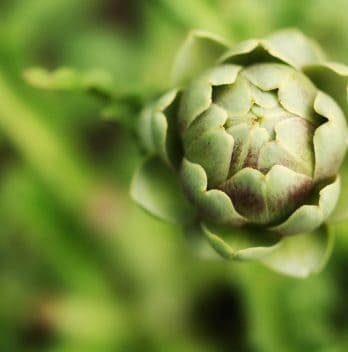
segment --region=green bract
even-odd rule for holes
[[[175,83],[173,89],[143,110],[137,126],[139,141],[149,156],[133,180],[132,197],[143,207],[160,218],[182,224],[190,241],[201,254],[213,255],[212,248],[223,257],[229,259],[256,259],[276,270],[290,275],[304,277],[320,269],[328,256],[331,240],[328,222],[346,217],[347,211],[343,201],[336,206],[340,196],[340,184],[339,169],[346,154],[347,129],[345,115],[348,111],[347,102],[347,88],[348,66],[326,61],[318,46],[299,32],[294,30],[276,33],[264,39],[252,39],[231,47],[223,40],[210,34],[198,31],[191,33],[177,57],[173,75]]]

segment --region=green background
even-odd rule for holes
[[[167,87],[170,68],[177,49],[190,29],[199,28],[225,35],[234,42],[251,37],[261,37],[279,28],[296,27],[318,40],[332,59],[348,63],[348,2],[344,0],[129,0],[2,0],[0,4],[0,351],[126,351],[200,352],[221,351],[247,351],[284,352],[291,351],[336,352],[348,350],[348,224],[337,227],[337,238],[332,258],[323,272],[304,281],[281,276],[254,264],[238,264],[200,260],[192,254],[178,228],[157,221],[133,204],[128,195],[130,180],[141,158],[133,138],[115,122],[100,118],[103,100],[82,93],[50,92],[33,89],[23,79],[24,70],[35,65],[51,69],[61,66],[70,66],[80,70],[100,68],[112,73],[119,92],[138,92],[144,95]]]

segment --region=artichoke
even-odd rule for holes
[[[168,92],[144,108],[137,123],[137,136],[147,156],[145,161],[134,177],[131,192],[135,201],[155,216],[182,226],[189,241],[200,254],[238,260],[257,260],[275,270],[292,276],[305,277],[321,269],[329,256],[333,237],[330,224],[347,216],[344,201],[339,201],[341,189],[348,180],[340,180],[339,171],[345,157],[347,137],[347,87],[348,67],[341,64],[327,61],[319,46],[297,30],[288,30],[275,33],[264,39],[253,39],[231,46],[223,39],[202,31],[192,31],[178,54],[173,71],[173,85]]]

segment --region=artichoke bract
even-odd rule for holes
[[[302,278],[320,270],[328,258],[332,242],[330,223],[345,218],[347,211],[344,202],[340,201],[341,188],[348,180],[340,179],[339,171],[345,157],[347,140],[347,66],[328,61],[317,44],[295,29],[274,33],[265,39],[253,39],[231,46],[219,37],[200,31],[192,31],[179,53],[173,71],[173,87],[164,95],[144,108],[137,125],[137,136],[148,157],[132,181],[132,197],[144,208],[158,217],[182,225],[189,241],[201,255],[212,256],[215,252],[225,259],[257,260],[277,271]]]

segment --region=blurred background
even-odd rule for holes
[[[296,280],[272,273],[255,264],[232,264],[196,259],[187,247],[179,229],[155,220],[133,204],[128,195],[130,179],[141,158],[132,138],[117,123],[100,118],[102,100],[81,93],[47,92],[34,89],[24,82],[23,71],[32,66],[42,66],[50,69],[65,65],[81,70],[100,68],[111,72],[120,91],[145,93],[165,88],[168,84],[168,74],[176,51],[190,28],[200,28],[216,32],[236,41],[255,36],[259,37],[279,28],[297,27],[318,40],[333,59],[348,63],[348,2],[344,0],[127,0],[0,0],[0,351],[51,351],[192,352],[257,351],[276,352],[309,351],[336,352],[348,350],[348,228],[340,225],[333,256],[324,272],[307,280]]]

